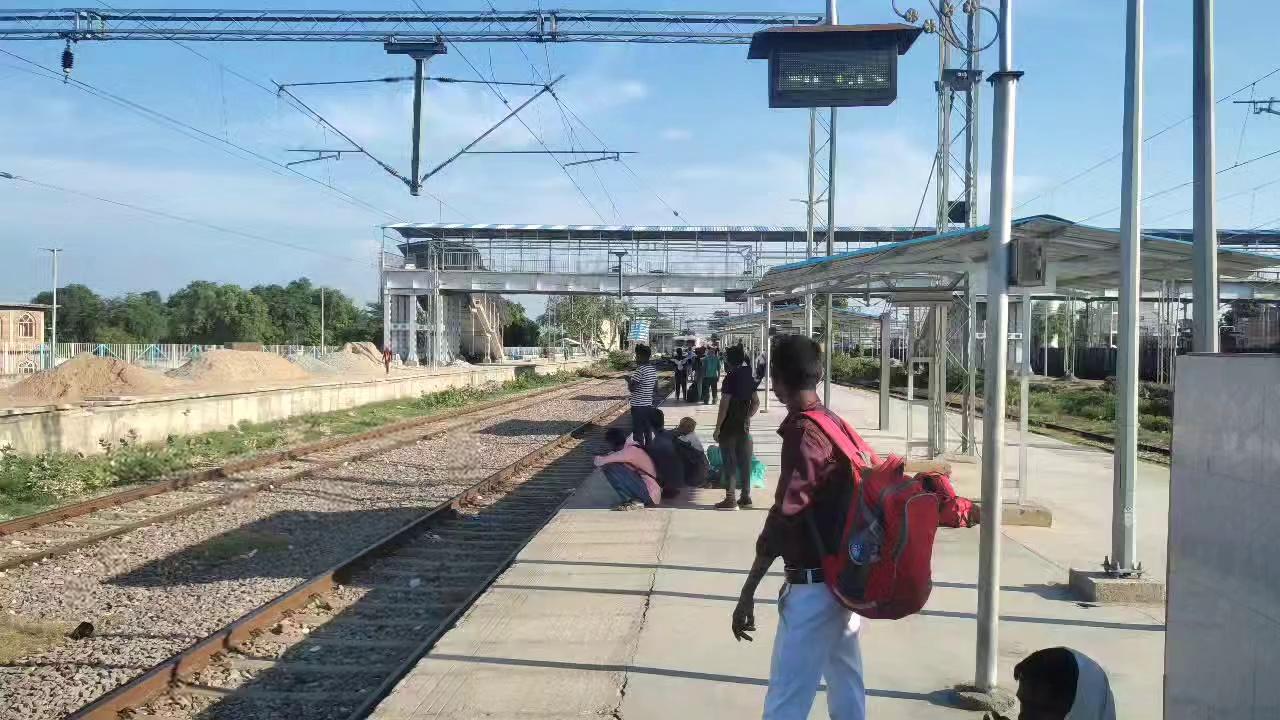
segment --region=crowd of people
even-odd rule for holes
[[[774,339],[768,366],[762,353],[752,360],[740,344],[722,350],[717,346],[675,351],[674,398],[688,404],[718,404],[712,438],[717,445],[704,448],[694,418],[684,416],[673,430],[667,430],[656,396],[657,374],[648,346],[636,346],[636,367],[629,378],[632,434],[613,427],[606,434],[609,451],[594,462],[619,497],[617,511],[654,507],[691,487],[708,487],[708,480],[717,480],[726,496],[713,507],[727,511],[751,507],[752,418],[758,414],[760,382],[767,371],[771,390],[787,412],[777,431],[783,441],[773,501],[755,545],[755,557],[731,616],[731,630],[735,639],[752,641],[756,589],[778,557],[783,559],[785,580],[777,604],[779,614],[763,714],[765,720],[807,719],[821,682],[825,681],[829,716],[839,720],[864,720],[866,697],[860,641],[861,616],[832,592],[825,578],[828,549],[841,546],[841,534],[859,461],[847,447],[868,448],[855,429],[823,405],[815,389],[824,372],[820,346],[809,337],[788,334]],[[1032,653],[1015,666],[1021,720],[1116,720],[1114,702],[1106,672],[1087,655],[1065,648],[1049,648]],[[716,446],[723,461],[716,474],[707,457]],[[832,439],[831,428],[843,428],[848,437]],[[968,521],[948,523],[940,511],[939,523],[968,527]]]

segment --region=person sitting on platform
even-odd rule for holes
[[[1055,647],[1038,650],[1025,658],[1014,667],[1014,676],[1018,683],[1017,695],[1020,707],[1019,720],[1116,720],[1114,700],[1107,675],[1095,661],[1080,652],[1063,647]]]
[[[660,502],[661,492],[654,463],[646,452],[627,437],[626,433],[618,428],[609,428],[604,436],[612,452],[594,458],[594,463],[620,497],[620,501],[613,510],[628,510],[655,506]]]

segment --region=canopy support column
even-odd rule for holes
[[[890,429],[890,409],[891,359],[891,328],[892,312],[886,311],[880,316],[880,371],[879,394],[879,430],[886,430]]]

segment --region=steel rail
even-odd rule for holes
[[[232,649],[250,639],[256,632],[269,628],[292,611],[305,606],[313,597],[325,593],[342,584],[356,571],[378,558],[392,552],[441,516],[459,511],[464,505],[551,454],[589,428],[608,422],[621,415],[630,402],[624,399],[571,430],[476,483],[335,565],[305,581],[157,665],[138,677],[116,688],[68,716],[65,720],[118,720],[121,714],[165,692],[172,684],[208,665],[215,655]],[[441,626],[447,629],[461,612],[455,610]],[[419,658],[431,646],[423,642],[414,652]],[[395,672],[401,675],[413,664],[407,661],[398,666]],[[467,599],[464,609],[479,595],[478,590]],[[380,693],[392,681],[388,680],[377,689]],[[435,638],[444,631],[438,629],[428,640]],[[492,581],[493,574],[482,590]]]
[[[352,435],[328,439],[267,453],[206,470],[185,474],[0,524],[0,536],[73,519],[103,509],[122,506],[134,501],[283,462],[297,461],[311,454],[380,438],[419,428],[425,430],[389,444],[381,444],[355,455],[336,460],[313,463],[298,472],[251,484],[246,487],[115,527],[33,553],[0,559],[0,571],[69,552],[136,529],[228,503],[279,485],[305,478],[340,465],[482,423],[497,415],[544,401],[548,395],[560,392],[567,393],[602,381],[585,379],[562,386],[525,392],[515,397],[483,402],[457,415],[445,418],[435,416],[409,419]]]

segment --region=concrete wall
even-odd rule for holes
[[[93,401],[66,405],[0,410],[0,447],[9,446],[23,454],[57,451],[91,454],[100,452],[99,439],[116,440],[135,430],[142,442],[162,442],[170,435],[185,435],[220,430],[245,421],[253,423],[273,421],[299,415],[337,411],[371,403],[413,397],[450,388],[472,386],[508,381],[528,372],[544,375],[573,370],[590,365],[589,359],[443,369],[439,372],[350,381],[267,388],[247,392],[177,396],[117,401]]]
[[[1171,476],[1165,718],[1169,720],[1251,720],[1280,717],[1280,361],[1279,355],[1192,355],[1178,358]]]

